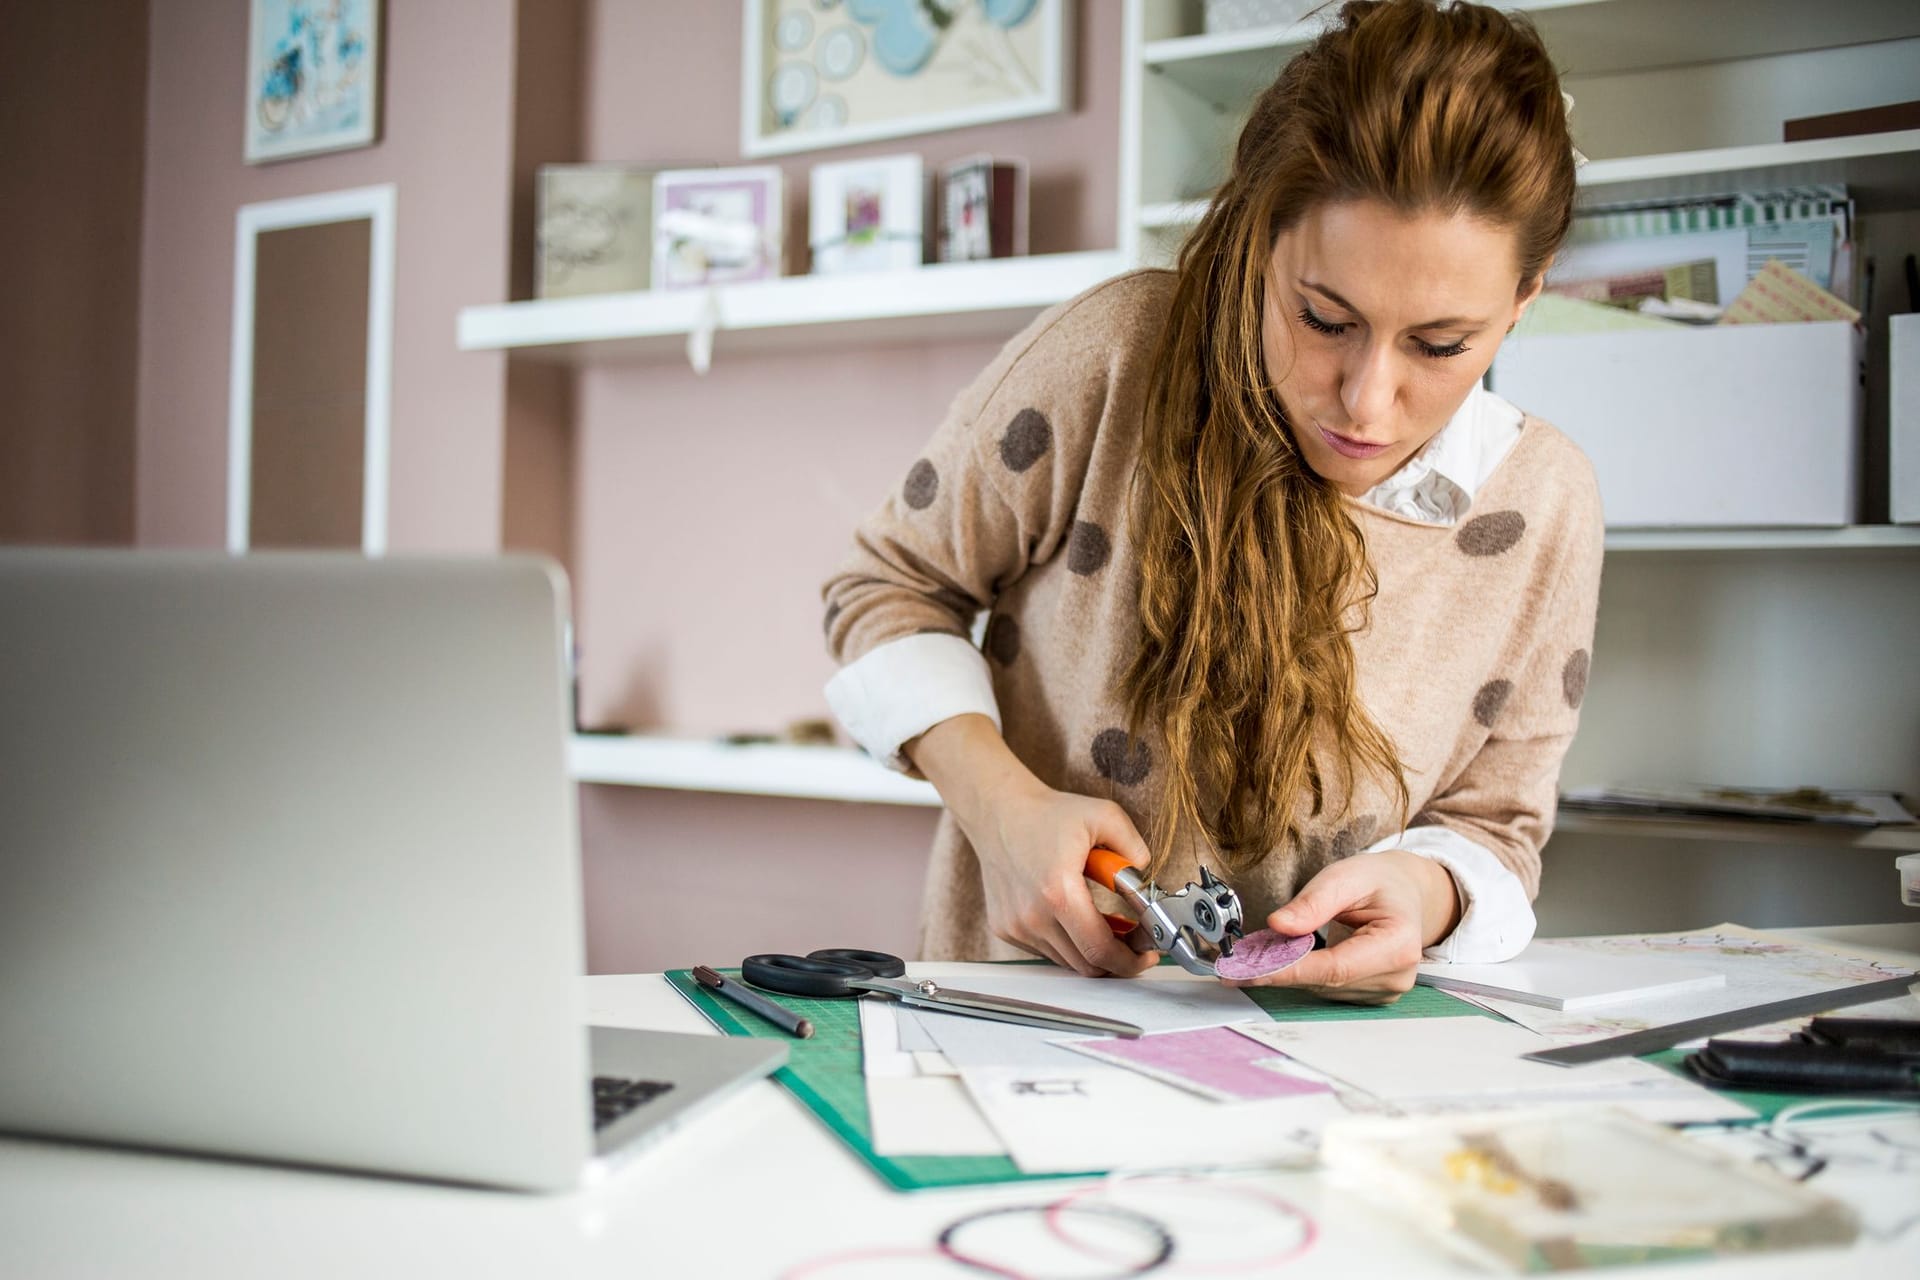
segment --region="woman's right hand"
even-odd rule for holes
[[[1037,782],[1001,798],[975,830],[962,823],[981,865],[990,930],[999,938],[1087,976],[1136,976],[1157,963],[1157,953],[1138,953],[1117,936],[1094,904],[1084,872],[1089,851],[1098,845],[1119,853],[1137,867],[1150,861],[1146,846],[1128,815],[1116,803],[1055,790]]]
[[[1084,873],[1089,850],[1102,845],[1143,868],[1151,860],[1144,841],[1122,807],[1112,802],[1059,791],[1045,785],[1013,755],[990,719],[970,713],[938,723],[904,748],[919,770],[934,783],[974,849],[981,868],[989,926],[995,937],[1087,976],[1135,976],[1157,963],[1157,953],[1137,953],[1113,933],[1094,903]]]

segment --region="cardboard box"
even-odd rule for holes
[[[1858,513],[1863,338],[1849,322],[1747,325],[1509,338],[1490,370],[1490,387],[1500,395],[1571,436],[1594,462],[1610,527],[1838,526],[1854,523]]]
[[[1890,516],[1893,523],[1920,524],[1920,314],[1908,314],[1889,317],[1889,428]]]

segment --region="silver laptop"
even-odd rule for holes
[[[581,893],[562,642],[566,587],[558,571],[535,559],[371,561],[354,556],[0,551],[0,1129],[525,1189],[558,1189],[783,1063],[783,1043],[585,1027]]]

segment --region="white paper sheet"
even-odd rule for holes
[[[964,1070],[967,1088],[999,1134],[1017,1165],[1027,1174],[1208,1167],[1245,1164],[1301,1164],[1311,1159],[1325,1124],[1348,1114],[1329,1092],[1299,1098],[1224,1105],[1124,1069],[1064,1051],[1065,1069],[1041,1071],[1018,1067],[977,1066]]]
[[[892,1001],[864,999],[859,1002],[863,1062],[872,1144],[876,1153],[885,1156],[948,1155],[1004,1155],[1006,1148],[975,1104],[957,1073],[938,1052],[919,1052],[902,1047],[900,1030],[910,1012]]]
[[[917,1156],[1004,1155],[1007,1149],[976,1105],[959,1076],[870,1078],[866,1081],[872,1146],[877,1154],[890,1157]]]
[[[1564,1013],[1494,997],[1462,997],[1559,1042],[1583,1042],[1864,982],[1882,980],[1907,970],[1733,925],[1721,925],[1708,929],[1668,934],[1556,939],[1554,945],[1599,956],[1655,956],[1720,970],[1726,976],[1723,988],[1639,1000],[1628,1006]],[[1845,1017],[1920,1018],[1920,1001],[1909,996],[1845,1010]],[[1737,1032],[1744,1039],[1781,1039],[1805,1022],[1805,1018]]]
[[[1072,1172],[1128,1168],[1201,1167],[1218,1164],[1299,1161],[1311,1151],[1321,1126],[1344,1111],[1327,1095],[1234,1107],[1230,1114],[1214,1102],[1059,1047],[1067,1032],[918,1009],[913,1015],[960,1073],[966,1094],[1023,1172]],[[1136,980],[1087,979],[1063,970],[1026,968],[963,971],[944,979],[949,985],[1129,1021],[1151,1032],[1226,1025],[1265,1014],[1242,991],[1187,974],[1165,970]],[[915,967],[914,976],[943,979],[937,966]]]
[[[1409,1114],[1484,1107],[1585,1103],[1613,1105],[1665,1123],[1705,1122],[1750,1117],[1749,1109],[1651,1064],[1628,1058],[1568,1068],[1524,1060],[1521,1056],[1552,1043],[1523,1027],[1473,1016],[1341,1022],[1240,1023],[1236,1030]]]

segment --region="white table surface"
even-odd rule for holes
[[[1072,1183],[905,1193],[891,1191],[781,1087],[765,1081],[669,1137],[598,1186],[567,1195],[531,1196],[33,1141],[0,1139],[0,1276],[20,1280],[102,1276],[210,1277],[525,1276],[548,1277],[771,1277],[816,1258],[855,1249],[928,1246],[943,1224],[974,1209],[1051,1199]],[[1277,1188],[1320,1222],[1320,1241],[1284,1275],[1353,1277],[1479,1274],[1388,1214],[1326,1186],[1314,1174],[1275,1174]],[[1855,1275],[1920,1276],[1920,1230],[1892,1244],[1869,1244],[1846,1251],[1799,1251],[1728,1263],[1635,1269],[1621,1276],[1764,1277],[1798,1280],[1825,1267]],[[595,1022],[705,1033],[709,1025],[657,974],[585,978]],[[1802,932],[1861,947],[1920,953],[1920,924]],[[822,1275],[966,1274],[881,1266]]]

